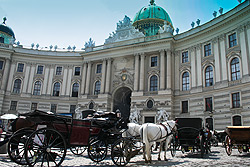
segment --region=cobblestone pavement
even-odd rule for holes
[[[208,154],[203,158],[200,158],[200,153],[182,153],[181,151],[177,151],[175,157],[171,157],[170,151],[167,152],[167,156],[169,159],[169,161],[157,161],[157,153],[152,153],[153,159],[152,164],[146,164],[142,158],[142,155],[137,155],[136,157],[132,158],[130,162],[127,166],[141,166],[139,167],[148,166],[155,166],[159,167],[164,166],[179,167],[187,167],[191,166],[198,167],[210,167],[214,166],[223,167],[245,167],[250,166],[250,153],[244,153],[240,154],[236,149],[234,149],[231,156],[227,155],[224,148],[219,146],[220,147],[212,147],[212,152]],[[115,166],[109,156],[103,161],[99,163],[95,163],[91,161],[88,157],[86,152],[81,156],[77,156],[73,155],[69,150],[64,161],[62,164],[63,167],[81,167],[106,166],[111,167]],[[7,155],[8,154],[0,154],[0,167],[16,167],[20,166],[15,163],[11,162]],[[163,151],[161,156],[163,160]]]

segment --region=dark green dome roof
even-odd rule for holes
[[[149,31],[155,31],[155,33],[157,33],[160,27],[164,25],[164,21],[174,29],[172,22],[168,14],[162,7],[158,6],[154,3],[154,0],[151,0],[149,5],[147,7],[143,7],[135,16],[133,22],[133,27],[134,25],[136,29],[137,27],[141,32],[141,28],[144,27],[144,29],[146,25],[150,25],[151,26],[151,30]],[[153,29],[152,27],[153,23],[155,27]],[[157,35],[152,32],[151,36],[152,35]]]
[[[13,37],[14,39],[15,37],[15,35],[12,29],[5,24],[6,18],[2,19],[4,20],[2,24],[0,24],[0,32],[3,32]]]

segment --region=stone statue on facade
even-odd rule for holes
[[[134,107],[131,111],[129,119],[130,122],[133,123],[139,124],[139,120],[141,116],[140,113],[140,111],[136,108],[138,107]]]
[[[163,34],[161,33],[169,33],[173,34],[173,30],[174,31],[172,27],[170,25],[169,26],[165,20],[164,23],[164,24],[161,28],[160,26],[159,33]]]
[[[164,122],[168,120],[169,115],[166,110],[162,109],[160,109],[157,113],[157,122],[159,123]]]

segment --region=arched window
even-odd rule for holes
[[[237,115],[238,116],[234,116],[233,119],[233,126],[242,126],[241,120],[241,116]]]
[[[100,94],[101,82],[99,81],[98,80],[95,84],[94,95],[96,95]]]
[[[34,85],[33,95],[40,95],[41,93],[41,82],[40,81],[36,81]]]
[[[188,72],[184,72],[182,76],[182,90],[184,91],[189,90],[190,85],[189,84],[189,73]]]
[[[231,68],[231,80],[233,81],[241,79],[240,78],[240,70],[239,59],[237,58],[233,58],[230,64]]]
[[[57,82],[54,84],[53,91],[53,96],[59,96],[60,90],[60,84],[61,83]]]
[[[158,89],[158,79],[156,75],[154,75],[150,77],[150,91],[157,91]]]
[[[213,85],[213,68],[210,66],[208,66],[205,70],[205,86],[208,87]]]
[[[20,93],[21,87],[21,80],[20,79],[16,79],[14,82],[13,93],[18,93],[16,94]]]
[[[72,87],[72,97],[78,97],[79,85],[78,83],[74,83]]]

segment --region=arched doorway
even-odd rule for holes
[[[131,96],[132,91],[127,87],[123,87],[119,88],[114,94],[113,99],[113,111],[117,111],[115,110],[119,109],[123,118],[128,118],[130,114]]]

